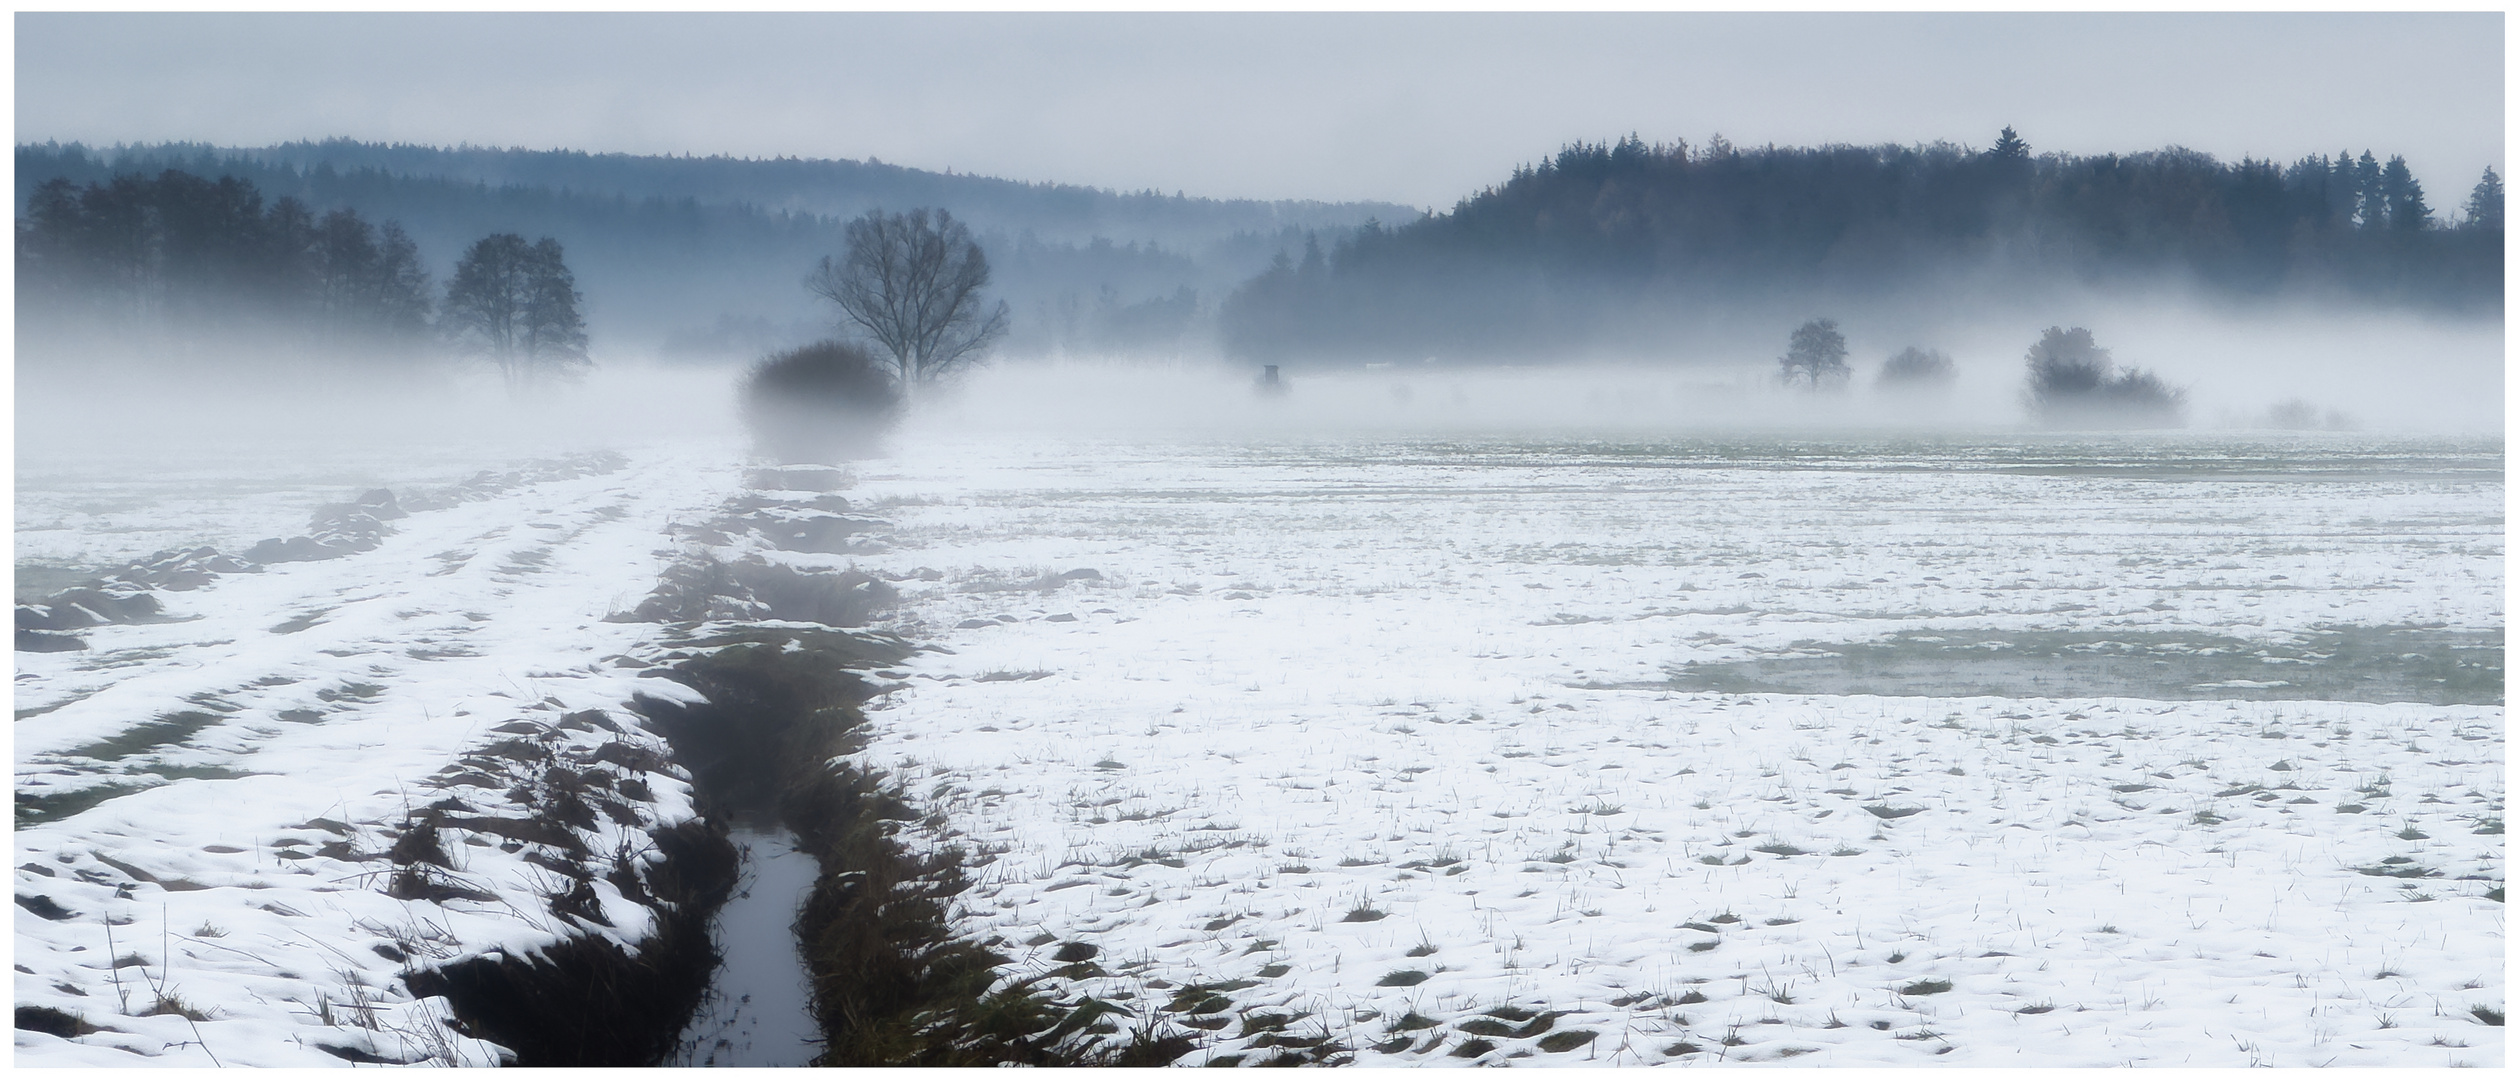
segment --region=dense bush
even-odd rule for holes
[[[2039,420],[2051,427],[2180,427],[2186,392],[2137,367],[2118,371],[2108,350],[2098,347],[2088,329],[2049,327],[2025,357],[2029,372],[2028,403]]]
[[[1946,389],[1955,381],[1956,373],[1950,357],[1941,351],[1910,346],[1885,362],[1877,377],[1877,387],[1887,390],[1914,391],[1934,391]]]
[[[900,394],[886,366],[860,345],[828,340],[770,355],[747,372],[742,391],[742,415],[760,451],[785,463],[830,463],[872,455],[882,435],[898,418]]]

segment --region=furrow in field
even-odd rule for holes
[[[608,662],[656,631],[603,618],[635,604],[675,549],[666,526],[706,511],[736,479],[720,454],[648,454],[621,472],[536,483],[410,516],[375,550],[331,561],[273,565],[167,598],[180,621],[94,627],[90,653],[20,654],[16,771],[19,1001],[80,1015],[106,1030],[68,1043],[44,1037],[45,1062],[305,1065],[354,1060],[485,1060],[486,1047],[446,1030],[442,999],[413,999],[400,980],[409,970],[493,949],[532,950],[576,932],[545,901],[558,876],[530,861],[555,854],[494,832],[448,830],[434,895],[396,899],[397,848],[415,814],[438,805],[456,821],[498,813],[501,790],[485,790],[471,755],[498,741],[540,740],[581,758],[613,737],[590,722],[560,722],[583,710],[612,710],[655,683]],[[587,827],[627,845],[693,814],[687,789],[664,778],[586,796],[608,808]],[[597,878],[579,907],[597,933],[637,938],[649,915],[611,880]]]

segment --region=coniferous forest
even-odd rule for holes
[[[2035,297],[2043,291],[2176,286],[2235,303],[2293,298],[2450,312],[2499,313],[2502,286],[2500,180],[2489,171],[2454,213],[2438,211],[2399,157],[2351,154],[2229,164],[2183,149],[2121,155],[2033,154],[2009,128],[1993,148],[1978,153],[1953,145],[1739,149],[1725,142],[1577,144],[1461,202],[1450,212],[1390,228],[1371,223],[1345,238],[1286,257],[1225,300],[1221,323],[1228,352],[1251,359],[1485,357],[1580,348],[1638,324],[1684,327],[1692,317],[1731,306],[1764,303],[1935,302],[1961,295]]]

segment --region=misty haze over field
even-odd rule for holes
[[[1104,361],[1246,373],[1267,362],[1290,373],[1605,365],[1672,371],[1671,385],[1731,389],[1672,402],[1664,422],[1760,418],[1837,424],[1875,418],[2000,426],[2021,421],[2021,356],[2045,326],[2088,326],[2123,363],[2144,366],[2196,395],[2191,424],[2251,427],[2276,405],[2297,400],[2387,429],[2485,430],[2500,422],[2499,230],[2475,219],[2476,196],[2427,214],[2422,228],[2390,227],[2376,181],[2367,211],[2348,166],[2224,167],[2183,157],[2051,158],[2016,183],[2055,209],[2008,225],[2004,190],[1951,190],[1977,220],[1953,233],[1930,206],[1883,212],[1849,204],[1780,232],[1769,210],[1691,193],[1692,173],[1640,174],[1638,182],[1574,175],[1578,147],[1442,215],[1386,226],[1374,206],[1234,203],[1027,186],[851,165],[397,150],[335,142],[255,152],[187,148],[19,148],[21,205],[46,198],[22,247],[21,386],[31,391],[101,375],[136,393],[169,382],[183,399],[251,385],[268,362],[301,357],[290,390],[461,381],[463,369],[431,331],[428,311],[469,239],[500,230],[555,237],[569,254],[597,366],[632,372],[655,363],[727,366],[834,333],[837,313],[798,284],[813,260],[842,247],[840,214],[881,201],[962,201],[1012,320],[998,351],[1004,363]],[[403,338],[288,331],[301,310],[340,323],[340,287],[321,284],[328,248],[275,264],[268,245],[324,213],[408,235],[413,313]],[[1792,405],[1758,385],[1795,325],[1825,315],[1843,328],[1851,380],[1843,392]],[[136,179],[171,174],[226,182],[230,208],[259,222],[223,248],[175,231],[174,189]],[[1882,362],[1912,346],[1951,355],[1956,379],[1927,402],[1869,406]],[[1693,234],[1622,236],[1622,218],[1520,208],[1533,200],[1628,198],[1651,221],[1664,205],[1701,206]],[[2222,182],[2173,207],[2130,202],[2093,219],[2083,193],[2164,172]],[[742,181],[744,198],[666,197],[653,173],[686,187],[713,173]],[[159,247],[111,247],[116,213],[159,223]],[[2075,241],[2075,231],[2177,237],[2175,245]],[[1904,152],[1847,151],[1894,181]],[[551,172],[543,183],[468,180],[499,164],[506,173]],[[2243,197],[2267,199],[2265,223],[2245,229]],[[1623,425],[1652,398],[1617,395]],[[828,208],[769,213],[754,198]],[[1697,149],[1692,169],[1724,168],[1728,159]],[[2202,214],[2213,229],[2161,231]],[[1404,424],[1443,405],[1391,411]],[[348,366],[323,356],[378,355]]]
[[[1819,316],[1842,323],[1859,366],[1912,346],[1950,351],[1977,382],[2014,363],[2045,325],[2089,325],[2104,346],[2223,308],[2235,315],[2215,367],[2322,347],[2283,336],[2301,309],[2478,326],[2499,318],[2499,250],[2470,219],[2470,189],[2501,160],[2499,68],[2461,52],[2490,45],[2486,16],[1686,16],[1349,18],[1328,41],[1302,17],[510,17],[501,26],[551,47],[544,63],[490,70],[509,45],[444,49],[461,18],[28,16],[22,20],[17,206],[54,178],[82,186],[172,169],[247,182],[258,196],[400,225],[439,287],[468,243],[495,231],[556,238],[570,254],[598,357],[739,364],[831,333],[835,315],[795,284],[866,209],[942,206],[973,227],[1013,317],[1001,355],[1141,358],[1259,365],[1594,362],[1734,366],[1773,360],[1793,326]],[[851,67],[858,94],[794,94],[767,63],[670,107],[624,85],[603,109],[547,111],[548,135],[457,105],[499,85],[530,101],[550,77],[609,87],[622,56],[665,47],[702,69],[738,41],[775,52],[839,33],[863,56],[957,48],[1002,60],[948,86]],[[1117,162],[1176,147],[1143,186],[1107,187],[1104,170],[1057,155],[975,176],[971,163],[1043,150],[981,121],[942,126],[929,111],[966,99],[1005,124],[1079,94],[1186,105],[1223,86],[1283,117],[1339,79],[1291,76],[1309,65],[1410,92],[1343,94],[1350,105],[1385,111],[1378,145],[1341,126],[1291,132],[1214,101],[1199,118],[1159,111],[1104,134],[1082,119],[1043,125]],[[2163,49],[2216,49],[2195,76],[2112,80],[2107,108],[2047,100],[2076,71],[2124,70],[2132,42],[2175,71]],[[1044,84],[1003,53],[1009,33],[1126,59],[1093,80]],[[1820,51],[1854,95],[1735,64],[1785,40]],[[110,102],[179,76],[198,122],[153,130]],[[888,86],[919,90],[771,142],[753,126]],[[1514,48],[1536,76],[1510,103],[1445,87]],[[271,95],[326,78],[325,101],[400,101],[355,123],[270,107]],[[1582,47],[1678,49],[1702,60],[1652,76],[1562,58]],[[365,78],[322,58],[265,68],[233,61],[300,39],[359,53]],[[1372,192],[1351,186],[1386,161],[1483,153]],[[1470,139],[1431,122],[1427,94],[1452,113],[1513,118]],[[2388,227],[2386,200],[2413,189],[2430,231]],[[1165,184],[1218,160],[1266,183]],[[2020,158],[1977,159],[2009,124],[2028,140]],[[1416,44],[1338,65],[1348,49],[1397,34]],[[741,91],[755,96],[695,121],[690,102]],[[1299,41],[1302,62],[1273,63],[1266,43]],[[2227,381],[2215,372],[2163,369],[2173,383]],[[820,147],[836,124],[864,142]],[[595,135],[631,115],[637,137]],[[1667,103],[1733,100],[1722,114]],[[2164,368],[2147,348],[2124,362]]]
[[[2506,1064],[2503,14],[663,15],[17,14],[13,828],[15,1061],[26,1066],[1604,1065],[2497,1067]]]

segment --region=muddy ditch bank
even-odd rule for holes
[[[645,891],[658,915],[653,930],[632,948],[603,935],[583,932],[531,955],[492,954],[409,974],[404,981],[416,996],[445,996],[466,1034],[507,1047],[519,1066],[638,1066],[659,1063],[674,1051],[682,1026],[699,1003],[717,959],[709,938],[708,918],[736,883],[736,854],[721,825],[703,819],[650,834],[663,858],[649,873]],[[556,914],[568,905],[565,896],[552,903]]]

